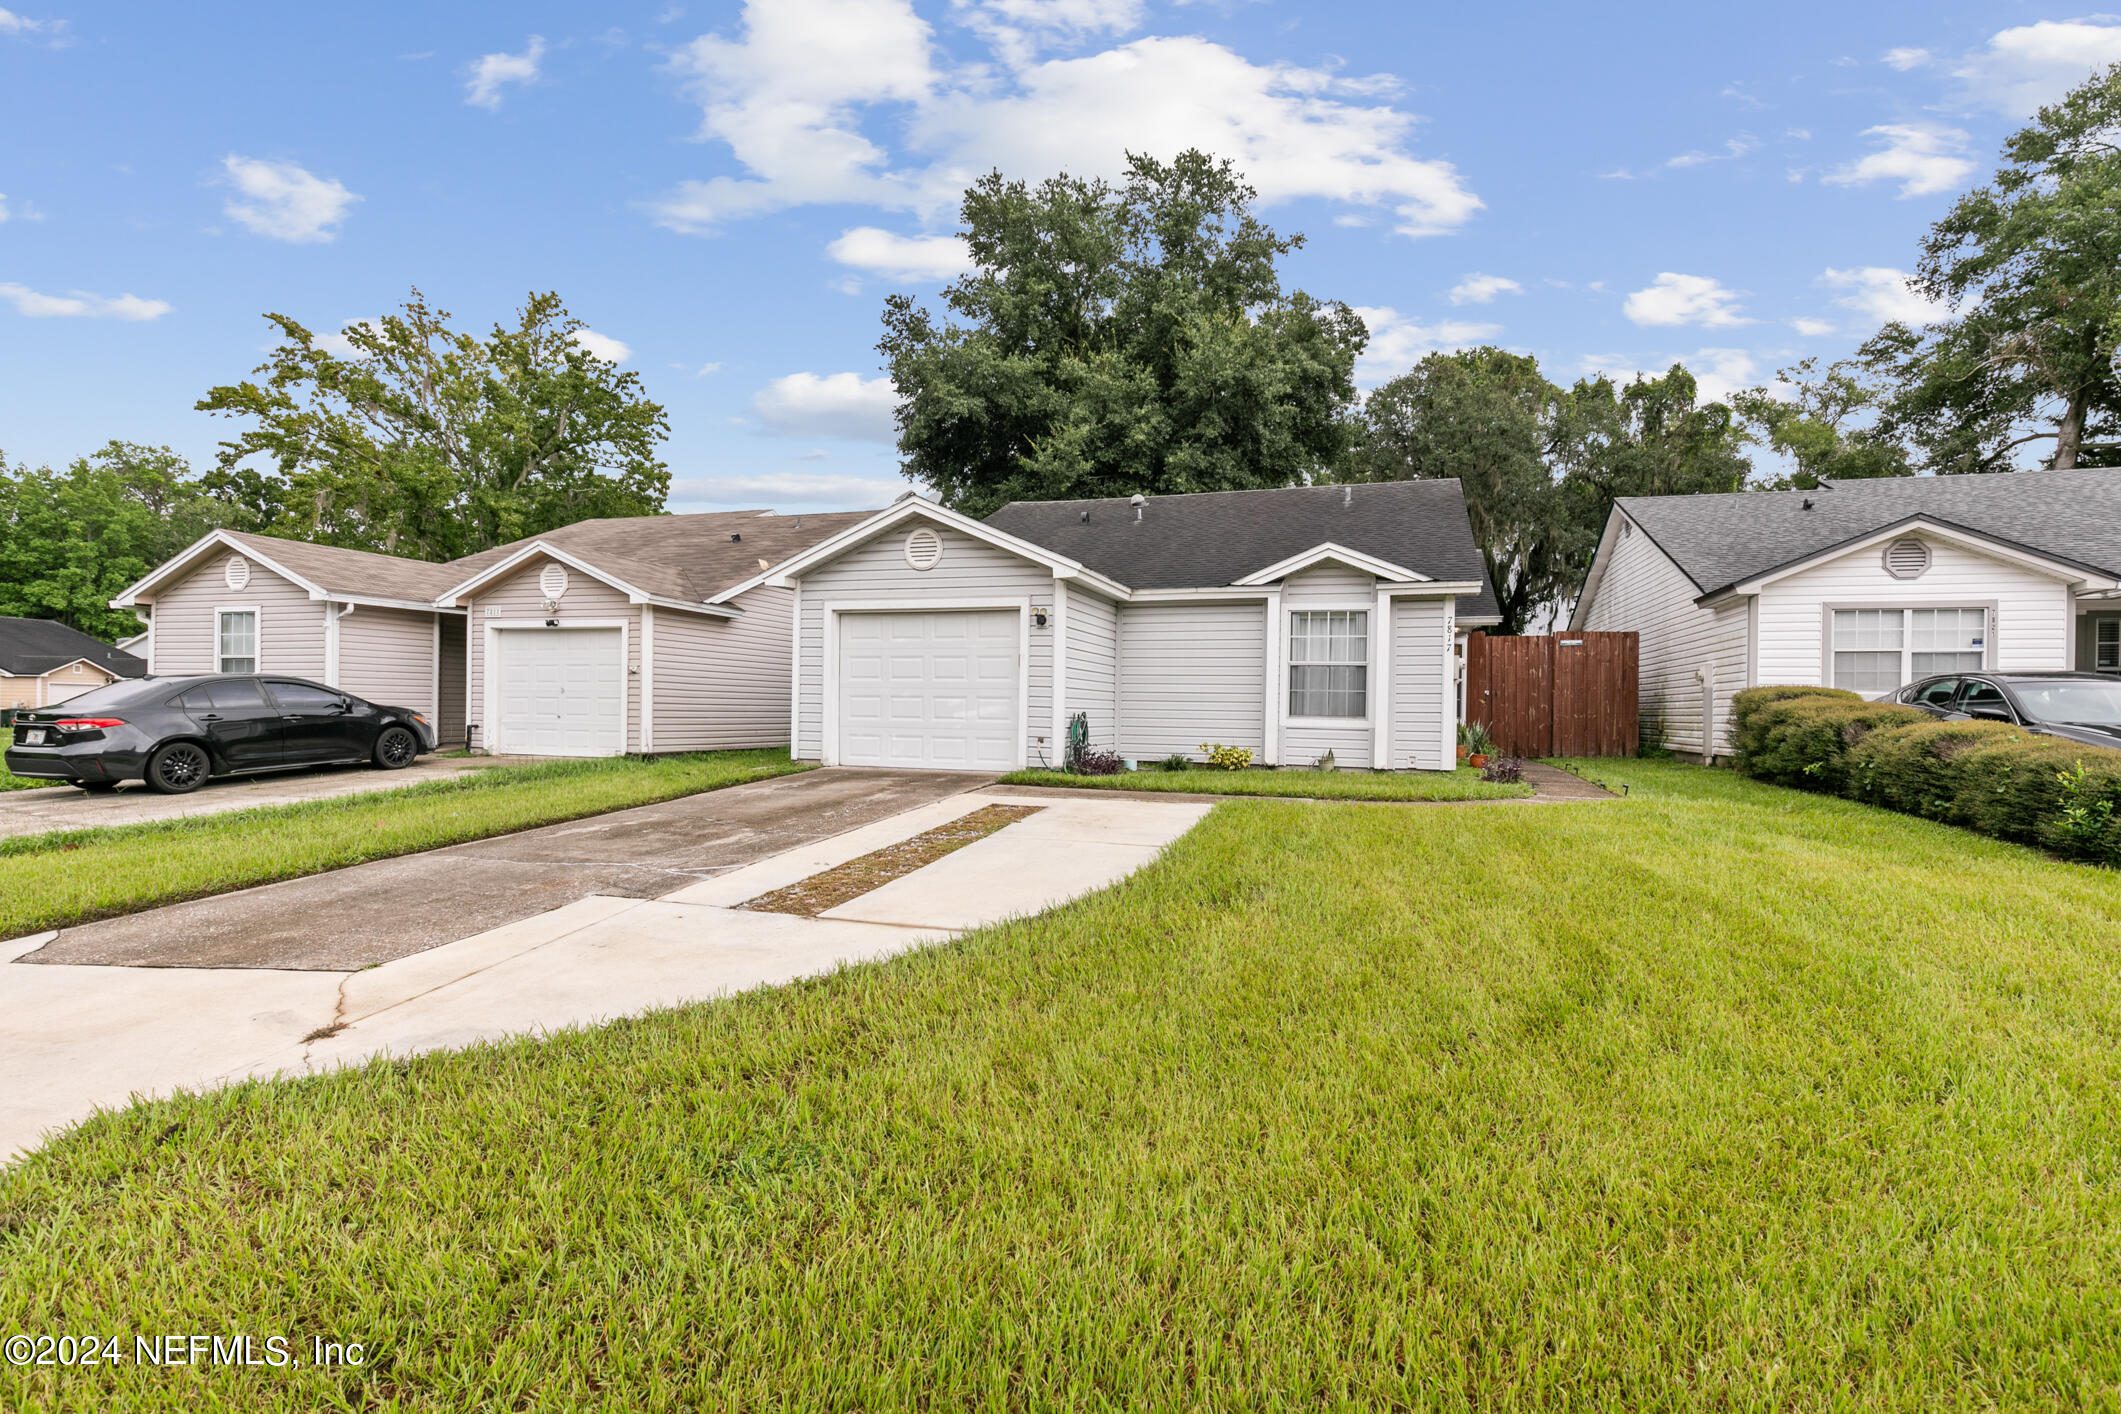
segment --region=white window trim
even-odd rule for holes
[[[2093,656],[2093,670],[2105,672],[2121,671],[2121,618],[2109,615],[2094,617],[2092,638]],[[2102,630],[2113,628],[2116,634],[2116,658],[2112,666],[2101,662],[2101,638]]]
[[[235,605],[214,607],[212,653],[213,673],[223,673],[222,634],[222,615],[236,613],[247,613],[253,616],[253,673],[264,672],[264,648],[262,607],[258,605]]]
[[[499,707],[500,674],[497,669],[500,633],[507,630],[535,630],[553,632],[594,629],[619,629],[621,646],[619,661],[622,692],[622,719],[619,746],[609,755],[625,755],[632,735],[630,690],[626,687],[632,628],[630,619],[559,619],[555,625],[544,619],[486,620],[481,673],[483,680],[483,716],[481,749],[492,755],[504,750]]]
[[[1998,671],[1999,608],[1997,600],[1955,599],[1936,600],[1834,601],[1822,603],[1821,685],[1831,687],[1834,682],[1834,614],[1841,610],[1897,611],[1978,609],[1984,612],[1983,663],[1979,671]],[[1903,633],[1901,680],[1895,687],[1883,690],[1882,695],[1891,695],[1916,680],[1912,672],[1913,650],[1909,635]]]
[[[1346,727],[1357,722],[1374,728],[1377,695],[1375,677],[1378,622],[1376,607],[1377,599],[1309,603],[1288,609],[1282,623],[1283,639],[1280,655],[1285,676],[1296,666],[1365,666],[1365,711],[1358,715],[1342,717],[1299,716],[1289,711],[1289,699],[1286,685],[1280,702],[1283,724],[1301,727]],[[1298,614],[1334,612],[1366,613],[1366,660],[1361,664],[1295,664],[1290,653],[1294,639],[1293,617]]]
[[[1019,619],[1016,744],[1016,770],[1028,767],[1030,692],[1029,674],[1032,602],[1029,596],[996,596],[979,598],[902,600],[894,599],[827,600],[822,603],[821,725],[820,762],[826,766],[840,765],[838,733],[839,639],[841,616],[847,614],[1016,610]]]

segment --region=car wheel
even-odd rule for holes
[[[395,726],[385,729],[377,738],[373,754],[374,763],[380,768],[392,770],[405,768],[410,765],[418,754],[418,742],[412,732],[403,727]]]
[[[207,780],[211,770],[210,758],[202,747],[193,742],[178,742],[161,747],[150,756],[145,769],[145,782],[151,790],[163,794],[182,794],[195,790]]]

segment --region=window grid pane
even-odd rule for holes
[[[1291,612],[1289,650],[1290,674],[1289,712],[1292,717],[1361,718],[1367,716],[1367,678],[1368,612],[1356,610]]]
[[[1842,609],[1833,613],[1833,686],[1865,693],[1889,692],[1908,681],[1938,674],[1981,670],[1985,665],[1986,610],[1982,608]]]
[[[2095,666],[2098,670],[2112,670],[2121,669],[2121,619],[2107,618],[2096,621]]]
[[[253,612],[221,613],[218,626],[218,671],[225,673],[247,673],[255,671],[256,657],[256,617]]]

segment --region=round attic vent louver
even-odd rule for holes
[[[545,598],[556,601],[564,596],[569,586],[569,578],[566,568],[556,563],[547,565],[541,574],[539,582],[540,588]]]
[[[1931,559],[1930,550],[1924,541],[1911,537],[1897,540],[1889,544],[1884,553],[1884,566],[1889,574],[1898,579],[1907,580],[1918,577],[1929,568]]]
[[[250,568],[245,558],[240,555],[231,555],[226,563],[224,570],[224,580],[228,588],[239,591],[246,587],[250,578]]]
[[[942,553],[942,543],[939,536],[933,529],[924,526],[915,529],[908,536],[905,543],[905,556],[909,565],[916,570],[925,572],[933,568],[939,563]]]

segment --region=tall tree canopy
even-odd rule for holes
[[[113,441],[91,457],[77,459],[63,471],[0,463],[0,615],[52,619],[110,641],[139,632],[141,624],[131,612],[110,609],[107,601],[185,546],[233,518],[231,508],[213,498],[174,451]]]
[[[1876,386],[1864,380],[1854,361],[1837,362],[1820,372],[1816,359],[1808,359],[1777,372],[1778,388],[1756,387],[1739,392],[1732,398],[1733,409],[1755,434],[1791,462],[1792,471],[1761,484],[1763,489],[1815,489],[1821,481],[1906,476],[1914,474],[1907,448],[1881,427],[1875,416],[1886,395]]]
[[[211,487],[244,508],[254,528],[320,542],[436,560],[450,559],[586,518],[659,513],[668,492],[669,472],[656,453],[669,432],[664,408],[646,398],[637,376],[590,352],[574,337],[583,327],[552,293],[530,295],[513,328],[496,325],[485,340],[450,328],[448,312],[434,309],[416,289],[401,312],[344,330],[347,353],[334,353],[290,316],[268,314],[282,340],[252,381],[213,388],[197,407],[251,424],[223,447]]]
[[[955,507],[979,515],[1011,500],[1175,493],[1292,485],[1336,466],[1348,442],[1354,360],[1367,336],[1361,320],[1344,305],[1282,291],[1277,263],[1303,241],[1277,235],[1249,212],[1255,194],[1226,162],[1189,150],[1169,164],[1133,155],[1122,186],[1060,175],[1033,188],[992,173],[967,190],[960,213],[976,269],[943,290],[944,318],[902,294],[889,298],[880,345],[899,395],[899,445],[909,473]]]
[[[1990,184],[1962,196],[1926,239],[1914,286],[1952,312],[1919,330],[1898,322],[1886,325],[1861,351],[1868,370],[1894,390],[1886,408],[1887,431],[1905,433],[1935,472],[2011,471],[2025,447],[2043,445],[2050,468],[2121,465],[2121,384],[2115,364],[2121,305],[2121,63],[2040,112],[2004,144],[2005,163]]]
[[[1679,364],[1658,379],[1639,377],[1620,389],[1605,377],[1581,380],[1565,391],[1544,377],[1533,358],[1485,347],[1426,355],[1411,371],[1374,390],[1362,408],[1350,473],[1362,480],[1458,477],[1463,485],[1471,524],[1499,599],[1502,634],[1524,632],[1543,608],[1559,604],[1580,585],[1612,501],[1619,496],[1741,490],[1750,475],[1745,435],[1723,403],[1697,403],[1695,379]]]

